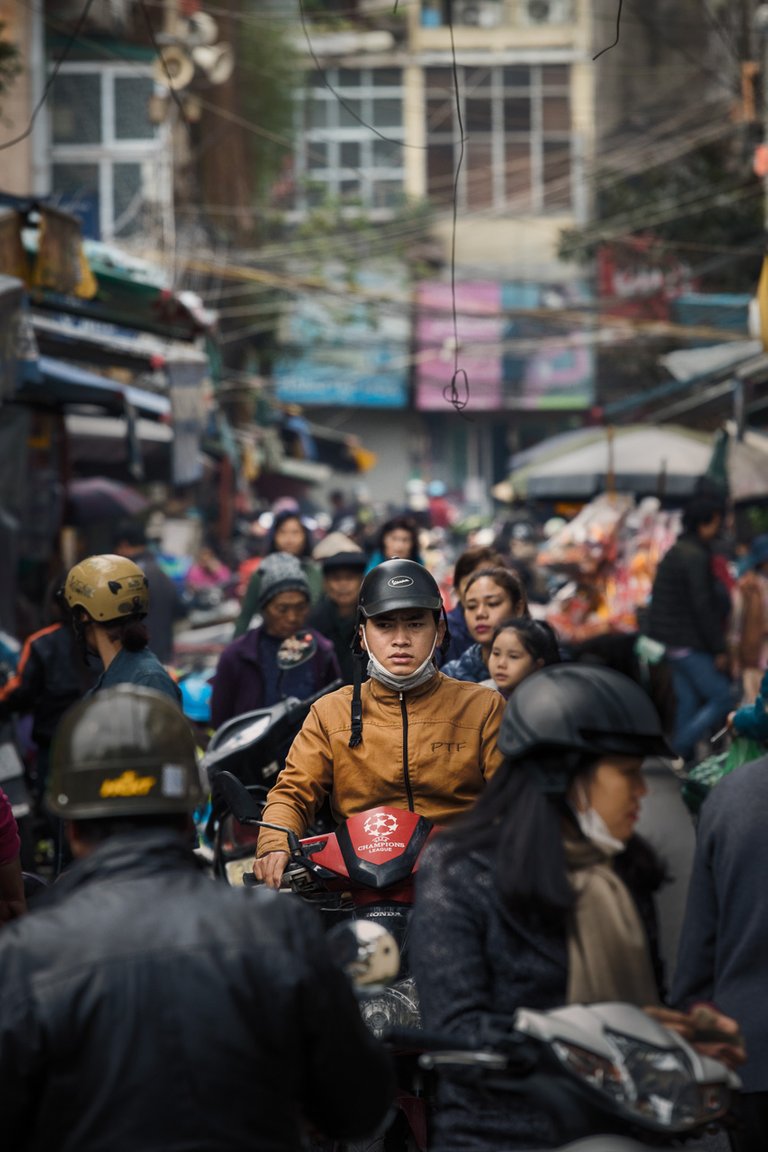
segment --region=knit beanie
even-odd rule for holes
[[[261,609],[279,593],[287,591],[301,591],[310,599],[310,587],[298,558],[286,552],[277,552],[264,557],[258,569],[260,577],[258,606]]]

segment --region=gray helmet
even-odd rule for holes
[[[405,559],[391,559],[376,565],[365,577],[360,588],[358,606],[360,615],[367,619],[384,613],[407,608],[420,608],[439,613],[442,608],[442,598],[436,581],[424,566],[414,561]]]
[[[499,750],[510,760],[517,760],[545,750],[570,752],[598,757],[607,754],[675,757],[665,739],[656,708],[643,688],[627,676],[611,668],[563,663],[546,667],[529,676],[514,690],[505,709],[498,741]]]
[[[164,693],[136,685],[124,684],[99,691],[74,705],[61,720],[53,743],[46,803],[55,814],[63,818],[80,819],[190,813],[204,798],[192,729],[180,710]]]

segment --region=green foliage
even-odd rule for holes
[[[595,222],[584,229],[568,229],[561,231],[558,254],[563,261],[590,264],[600,246],[606,243],[618,244],[631,237],[652,237],[674,258],[694,264],[703,285],[734,291],[753,287],[760,265],[763,230],[763,195],[760,181],[752,173],[748,159],[710,144],[664,165],[631,176],[606,170],[597,179]],[[746,254],[735,251],[741,247],[749,249]]]
[[[248,133],[248,149],[256,203],[264,203],[272,186],[290,157],[294,130],[294,106],[295,92],[302,79],[302,70],[299,60],[286,35],[285,26],[276,21],[262,20],[246,20],[241,23],[236,49],[243,81],[240,87],[241,113],[244,119],[258,130]],[[252,1],[245,5],[255,11],[259,6]]]

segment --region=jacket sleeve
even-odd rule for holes
[[[759,741],[768,742],[768,674],[768,669],[761,679],[760,690],[753,703],[740,708],[735,713],[732,724],[734,733],[740,736],[744,736]]]
[[[212,691],[211,700],[211,724],[213,728],[218,728],[235,714],[232,707],[232,700],[234,695],[235,681],[232,654],[225,649],[220,655],[215,674],[211,682]]]
[[[0,930],[0,986],[3,990],[0,996],[0,1098],[2,1102],[2,1122],[3,1148],[26,1148],[39,1104],[32,1089],[40,1076],[44,1049],[44,1039],[32,1008],[32,997],[27,985],[23,969],[24,959],[22,947],[15,937],[15,925],[9,925]]]
[[[711,567],[711,557],[707,551],[697,552],[689,567],[688,576],[688,588],[691,600],[691,611],[707,651],[715,655],[726,651],[726,640],[724,630],[719,621],[717,605],[714,593],[714,578]]]
[[[236,620],[233,632],[233,638],[237,638],[247,631],[251,620],[257,611],[261,579],[258,568],[250,578],[243,597],[240,613]]]
[[[371,1134],[383,1120],[394,1098],[394,1077],[390,1057],[365,1026],[347,979],[331,959],[320,922],[303,907],[295,910],[302,913],[302,954],[308,959],[301,991],[300,1017],[304,1032],[297,1047],[297,1058],[302,1064],[303,1113],[322,1133],[336,1138],[355,1139]]]
[[[14,712],[23,712],[31,709],[43,690],[45,681],[44,670],[40,655],[32,643],[32,636],[25,641],[19,659],[16,671],[0,689],[0,719]]]
[[[415,904],[411,917],[409,931],[409,953],[418,990],[424,1026],[430,1030],[478,1038],[488,1013],[492,1010],[491,977],[485,943],[487,930],[484,904],[477,891],[451,877],[438,844],[430,850],[417,875]]]
[[[269,794],[263,814],[264,821],[290,828],[299,836],[304,835],[322,801],[330,791],[333,779],[333,753],[329,737],[324,729],[315,703],[289,750],[285,765]],[[259,836],[257,856],[262,856],[269,852],[288,850],[284,834],[263,828]]]
[[[501,694],[494,690],[490,690],[491,704],[487,719],[483,726],[481,736],[481,768],[486,782],[490,780],[503,761],[503,756],[498,747],[498,739],[501,722],[505,708],[505,701]]]
[[[693,864],[670,998],[671,1005],[683,1009],[700,1000],[711,1001],[714,993],[718,919],[718,902],[713,865],[711,824],[714,810],[711,803],[702,809]]]

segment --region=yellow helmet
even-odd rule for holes
[[[147,614],[149,607],[148,581],[142,569],[130,559],[118,555],[107,554],[92,556],[75,565],[68,573],[64,587],[64,599],[72,612],[81,607],[92,620],[98,623],[107,623],[134,617],[142,618]]]

